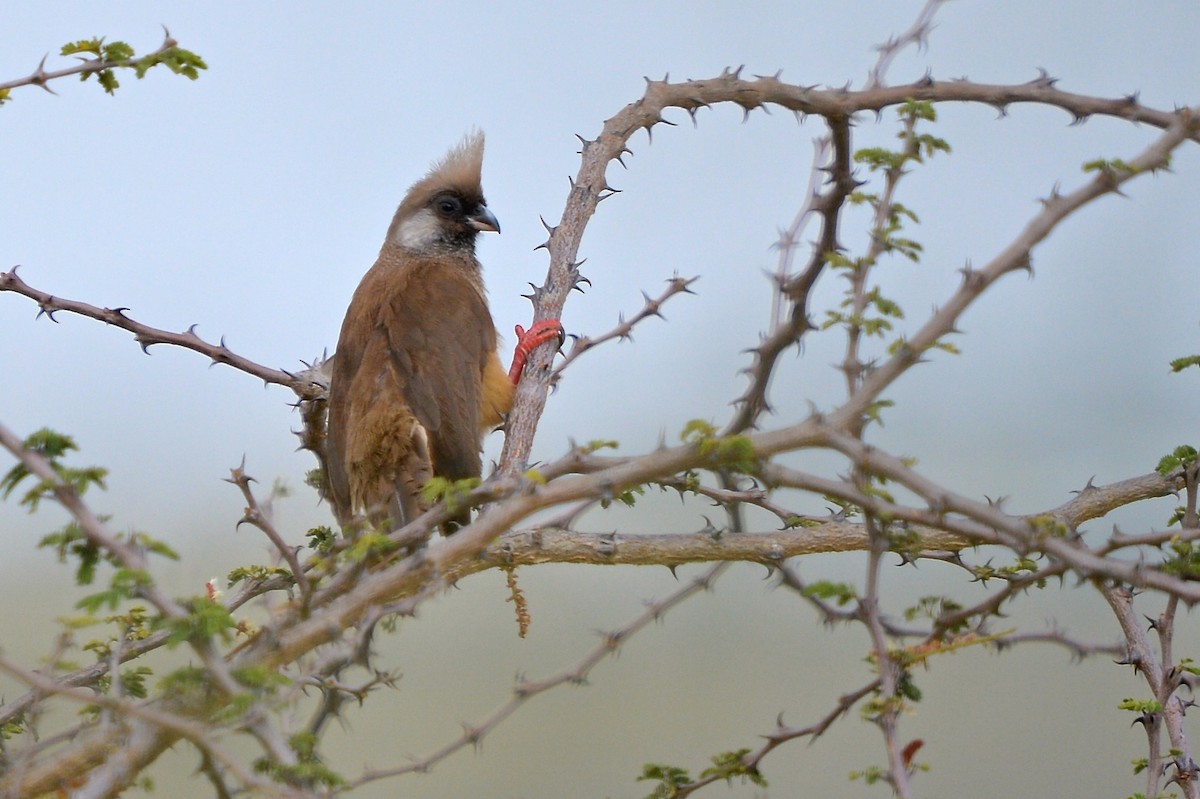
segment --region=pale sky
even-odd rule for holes
[[[334,345],[349,295],[372,261],[403,191],[472,126],[486,131],[485,193],[505,232],[482,239],[479,250],[501,334],[531,317],[522,293],[546,274],[539,216],[555,222],[578,164],[577,141],[643,92],[643,77],[708,78],[730,65],[804,84],[861,85],[880,42],[909,26],[919,1],[758,3],[448,4],[183,3],[13,4],[0,34],[0,81],[25,75],[66,41],[103,34],[149,52],[161,43],[162,25],[210,66],[194,84],[158,68],[141,81],[125,74],[115,98],[73,79],[54,83],[58,96],[25,87],[1,108],[0,270],[17,264],[31,286],[102,306],[125,306],[144,324],[197,332],[263,364],[291,369]],[[960,356],[939,355],[899,384],[876,444],[919,458],[924,472],[969,495],[1008,495],[1012,511],[1034,511],[1064,502],[1072,489],[1147,473],[1173,445],[1195,440],[1195,375],[1169,376],[1167,361],[1200,351],[1193,230],[1200,201],[1200,155],[1183,147],[1170,174],[1140,180],[1073,217],[1034,256],[1035,278],[1009,277],[964,317]],[[593,352],[574,365],[547,407],[533,455],[552,459],[574,439],[618,439],[625,455],[647,450],[697,416],[723,423],[768,310],[772,244],[802,202],[818,123],[719,107],[632,141],[633,157],[608,172],[620,195],[602,204],[582,243],[591,289],[569,301],[563,321],[568,333],[602,334],[676,272],[702,279],[629,341]],[[868,677],[861,634],[822,628],[811,612],[746,566],[597,669],[588,687],[543,696],[488,738],[480,754],[459,754],[431,774],[365,790],[362,796],[644,796],[650,786],[632,781],[648,760],[702,770],[713,753],[756,744],[781,710],[790,724],[808,723]],[[0,293],[0,421],[23,435],[45,425],[76,436],[82,462],[110,467],[109,491],[91,498],[117,529],[145,529],[174,542],[186,557],[167,571],[180,595],[265,553],[265,541],[237,523],[243,501],[222,479],[243,458],[264,489],[280,478],[295,491],[276,508],[292,541],[332,518],[301,482],[313,459],[296,449],[291,394],[183,351],[157,346],[147,358],[128,334],[82,318],[37,319],[34,303]],[[553,568],[522,571],[535,622],[530,640],[518,641],[500,575],[477,576],[433,603],[380,648],[405,675],[399,692],[351,719],[353,746],[329,749],[346,773],[432,750],[503,701],[514,671],[542,676],[573,664],[593,643],[592,631],[617,627],[676,584],[664,570]],[[1104,659],[1073,667],[1059,650],[951,657],[921,678],[928,697],[909,723],[934,771],[917,782],[921,796],[981,795],[1062,793],[1127,795],[1142,788],[1127,766],[1145,747],[1115,703],[1145,687]],[[936,132],[955,148],[902,183],[901,201],[921,214],[922,264],[895,263],[883,273],[912,330],[956,285],[964,261],[986,262],[1014,236],[1054,185],[1078,186],[1084,161],[1135,155],[1156,133],[1103,119],[1072,127],[1063,112],[1015,107],[1003,121],[988,107],[945,106]],[[1200,103],[1200,4],[959,0],[942,7],[927,52],[907,51],[888,76],[896,84],[924,75],[1018,84],[1045,68],[1067,90],[1109,97],[1135,92],[1154,108]],[[8,603],[38,597],[37,608],[0,621],[0,646],[46,652],[53,634],[43,621],[70,612],[70,575],[34,542],[62,521],[52,510],[31,518],[11,502],[0,504],[0,527],[8,541],[0,572]],[[845,772],[885,760],[874,729],[852,716],[825,739],[766,760],[769,793],[738,785],[729,795],[866,794]],[[799,359],[790,356],[772,391],[781,425],[840,399],[840,338],[814,336]],[[1118,635],[1094,593],[1057,590],[1029,598],[1019,621],[1036,630],[1054,621],[1100,641]],[[651,502],[651,516],[594,517],[592,529],[696,530],[700,513]],[[928,592],[936,567],[894,575],[896,604]],[[859,578],[855,557],[804,561],[806,577]],[[856,127],[859,146],[894,142],[893,114]],[[1119,515],[1132,530],[1165,523],[1170,501]],[[196,758],[184,751],[158,769],[159,781],[191,773]],[[865,240],[850,218],[842,232],[852,249]],[[817,298],[831,308],[841,288],[829,280]],[[209,787],[198,780],[171,795],[206,796]]]

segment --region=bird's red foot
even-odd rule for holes
[[[529,331],[519,324],[514,327],[517,338],[512,365],[508,374],[510,380],[515,386],[520,378],[530,354],[544,343],[555,340],[561,345],[565,338],[564,330],[559,320],[551,319],[533,323]]]

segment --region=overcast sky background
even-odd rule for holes
[[[577,141],[643,92],[642,76],[711,77],[728,65],[805,84],[861,84],[875,56],[871,46],[910,26],[920,2],[591,4],[13,4],[0,34],[0,81],[21,76],[68,40],[105,34],[147,52],[159,46],[162,25],[211,67],[194,84],[158,68],[140,82],[126,74],[115,98],[73,79],[54,83],[58,97],[26,87],[1,109],[0,270],[18,264],[31,286],[102,306],[125,306],[145,324],[197,333],[269,366],[291,368],[334,345],[349,296],[374,257],[403,191],[473,125],[486,131],[485,188],[504,235],[480,238],[493,313],[510,347],[512,324],[529,322],[528,284],[545,276],[540,216],[556,221],[578,162]],[[1073,217],[1035,255],[1035,277],[1009,276],[963,318],[962,356],[937,355],[888,394],[897,403],[872,441],[918,459],[924,472],[969,495],[1007,496],[1014,512],[1054,507],[1094,475],[1098,484],[1142,474],[1196,430],[1195,375],[1169,376],[1168,360],[1199,351],[1195,246],[1200,156],[1183,147],[1170,175],[1141,179]],[[802,203],[818,123],[718,107],[633,140],[634,155],[608,179],[624,192],[601,206],[582,244],[591,288],[566,306],[567,332],[601,334],[674,273],[701,276],[695,297],[680,297],[626,342],[591,353],[570,369],[545,414],[533,455],[552,459],[574,439],[619,439],[622,453],[643,452],[696,416],[723,422],[769,308],[772,244]],[[644,761],[670,762],[699,772],[715,752],[756,744],[782,710],[788,724],[807,724],[869,678],[860,631],[830,631],[753,567],[739,567],[717,590],[671,615],[594,673],[591,686],[541,697],[488,738],[482,750],[363,796],[644,796],[650,786],[633,782]],[[205,579],[266,555],[259,535],[234,528],[243,502],[223,478],[242,458],[264,488],[280,478],[297,490],[276,509],[292,541],[331,517],[301,482],[313,459],[295,449],[290,393],[161,345],[145,357],[128,334],[82,318],[37,319],[33,302],[0,294],[0,421],[24,435],[44,425],[76,436],[85,462],[110,467],[109,491],[92,499],[118,529],[140,528],[169,539],[186,557],[166,570],[177,594],[200,592]],[[431,751],[504,700],[515,671],[536,677],[570,666],[595,643],[594,630],[616,628],[676,584],[665,570],[553,568],[522,571],[534,621],[530,639],[518,642],[501,575],[480,575],[433,603],[380,648],[404,676],[400,692],[351,717],[349,735],[331,737],[329,755],[346,774]],[[1103,658],[1073,666],[1062,652],[1029,648],[1000,656],[967,652],[935,664],[905,734],[928,739],[920,795],[1126,795],[1142,788],[1127,764],[1144,753],[1144,737],[1115,706],[1144,685]],[[955,149],[904,181],[899,199],[921,215],[922,264],[889,264],[885,291],[905,307],[908,331],[956,287],[963,262],[985,263],[1015,235],[1053,186],[1077,187],[1086,160],[1136,155],[1157,133],[1102,119],[1071,127],[1064,112],[1016,107],[1001,122],[989,107],[943,106],[938,131]],[[1026,82],[1044,67],[1068,90],[1111,97],[1136,91],[1152,107],[1200,103],[1200,4],[962,0],[943,7],[927,53],[906,52],[888,77]],[[63,518],[51,510],[30,518],[11,501],[0,505],[5,546],[0,647],[31,659],[51,646],[47,620],[71,611],[70,574],[33,543]],[[770,792],[735,785],[733,796],[866,793],[844,774],[885,760],[873,728],[852,716],[814,746],[798,745],[765,761]],[[829,332],[787,362],[772,390],[780,425],[839,400],[841,339]],[[1029,598],[1017,620],[1036,630],[1056,622],[1089,639],[1117,637],[1095,593],[1053,590]],[[647,502],[648,514],[592,517],[590,529],[697,530],[705,522],[673,501]],[[888,573],[893,606],[943,588],[936,566]],[[806,577],[859,580],[860,558],[813,558],[799,565]],[[892,113],[856,127],[858,146],[894,142]],[[1117,515],[1130,530],[1164,523],[1171,501]],[[160,783],[190,773],[196,758],[183,748],[156,771]],[[828,280],[816,307],[836,304],[842,287]],[[1197,656],[1192,618],[1178,650]],[[843,240],[860,248],[865,238],[849,219]],[[199,778],[171,795],[209,795]]]

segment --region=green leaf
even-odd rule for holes
[[[908,621],[912,621],[918,618],[926,618],[935,621],[944,615],[957,612],[962,609],[961,604],[954,600],[943,596],[924,596],[919,599],[916,605],[911,606],[904,611],[903,616]]]
[[[834,600],[838,606],[843,606],[857,600],[857,593],[854,587],[846,583],[827,581],[819,581],[806,586],[802,592],[804,596],[825,600]]]
[[[1179,468],[1189,466],[1195,462],[1198,454],[1197,450],[1189,445],[1180,445],[1174,449],[1172,453],[1160,459],[1155,471],[1164,477],[1168,476]]]
[[[60,55],[67,56],[82,53],[90,53],[99,57],[104,39],[98,38],[80,40],[66,44],[61,48]]]
[[[469,494],[482,483],[479,477],[472,477],[454,481],[439,477],[431,477],[421,489],[421,498],[427,504],[434,504],[440,501],[445,503],[447,509],[453,512],[467,505]]]
[[[747,766],[743,763],[743,759],[751,750],[746,747],[735,751],[725,752],[712,757],[713,766],[701,772],[700,777],[702,779],[713,776],[724,779],[727,783],[731,782],[733,777],[738,776],[744,781],[748,781],[761,787],[767,787],[768,783],[755,766]]]
[[[163,64],[175,74],[180,74],[192,80],[196,80],[199,76],[199,70],[207,69],[207,65],[199,55],[179,47],[172,47],[162,52],[148,55],[139,60],[134,66],[136,76],[141,79],[148,70],[159,64]]]
[[[181,618],[159,618],[156,625],[171,631],[167,643],[169,648],[190,640],[207,639],[218,636],[227,643],[231,637],[230,631],[236,629],[237,625],[230,612],[225,606],[206,597],[194,597],[188,602],[189,614]]]
[[[691,782],[689,772],[685,769],[663,764],[652,764],[644,764],[642,773],[636,781],[656,781],[660,783],[651,793],[647,795],[646,799],[670,799],[676,796],[679,788]]]
[[[849,777],[852,781],[862,779],[866,785],[872,785],[886,778],[887,771],[878,766],[870,766],[861,771],[854,771],[850,772]]]
[[[137,532],[130,536],[130,542],[142,549],[153,554],[162,556],[170,560],[177,561],[180,559],[178,554],[165,542],[155,539],[143,532]]]
[[[921,100],[909,99],[897,106],[897,112],[900,117],[932,122],[937,120],[937,113],[936,108],[933,102],[928,100]]]
[[[397,546],[386,534],[378,532],[360,532],[353,540],[352,546],[346,550],[345,557],[352,562],[361,562],[394,550]]]
[[[227,583],[230,588],[242,581],[262,582],[275,577],[282,577],[289,578],[293,576],[289,569],[281,567],[257,565],[239,567],[231,570],[227,576]]]
[[[81,529],[74,521],[57,531],[44,536],[38,544],[38,548],[54,548],[60,563],[66,563],[69,557],[80,559],[76,574],[77,585],[91,585],[95,576],[95,569],[101,558],[101,552],[96,545],[87,540]]]
[[[116,610],[120,602],[137,597],[141,588],[151,585],[152,581],[149,574],[143,570],[132,570],[124,568],[119,568],[115,572],[107,590],[86,596],[81,599],[76,603],[75,607],[94,614],[106,605],[109,610]]]
[[[316,749],[318,738],[314,733],[304,732],[293,735],[288,744],[296,754],[297,762],[293,765],[286,765],[263,758],[258,759],[253,763],[255,771],[268,775],[275,781],[291,784],[317,784],[335,788],[346,784],[345,778],[330,769],[322,763]]]
[[[880,171],[897,170],[902,167],[906,159],[902,153],[876,147],[877,148],[863,148],[854,153],[853,160],[857,163],[866,165],[870,171]]]
[[[1162,704],[1155,699],[1139,700],[1131,698],[1127,698],[1118,703],[1118,709],[1125,710],[1142,714],[1156,714],[1162,712]]]
[[[63,465],[60,460],[63,455],[78,448],[73,439],[43,427],[25,439],[22,448],[39,455],[47,461],[60,480],[69,485],[78,495],[83,495],[93,483],[103,489],[107,470],[100,467],[70,468]],[[56,486],[53,480],[40,479],[19,499],[19,504],[26,506],[31,513],[37,510],[41,500],[53,496]],[[19,485],[33,475],[23,463],[17,463],[0,480],[0,491],[6,500]]]
[[[878,424],[883,427],[881,410],[894,406],[894,401],[885,399],[881,399],[874,401],[868,405],[864,413],[865,418]]]
[[[112,62],[123,61],[130,59],[134,56],[134,49],[129,45],[122,41],[115,41],[102,46],[102,56],[104,60]]]
[[[717,428],[711,423],[701,419],[692,419],[686,423],[680,435],[680,440],[687,444],[699,445],[704,441],[710,439],[715,436],[717,432]]]
[[[231,670],[232,676],[240,683],[252,689],[270,691],[277,687],[288,685],[292,682],[288,677],[269,667],[260,665]]]
[[[146,686],[146,678],[154,673],[150,667],[138,666],[133,668],[122,670],[121,675],[121,686],[125,695],[144,700],[148,695],[148,690]]]
[[[1183,370],[1192,366],[1200,366],[1200,354],[1171,360],[1170,365],[1172,372],[1178,372]]]
[[[338,539],[338,534],[325,524],[314,528],[310,528],[305,534],[308,539],[308,546],[312,549],[323,554],[329,554],[334,548]]]
[[[644,495],[645,491],[644,486],[636,486],[618,493],[610,499],[601,499],[601,507],[607,509],[611,504],[614,499],[629,507],[633,507],[636,505],[637,497]]]
[[[1098,172],[1115,175],[1117,173],[1122,173],[1128,175],[1137,174],[1140,170],[1132,165],[1121,159],[1107,159],[1099,158],[1085,163],[1082,168],[1085,173]]]
[[[100,84],[108,94],[112,95],[119,86],[119,83],[113,70],[103,70],[97,73],[97,79]]]

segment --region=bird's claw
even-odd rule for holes
[[[541,345],[555,339],[560,348],[565,340],[565,333],[560,321],[555,319],[537,321],[527,330],[519,324],[514,327],[517,338],[512,366],[509,372],[509,377],[514,385],[519,381],[529,355]]]

